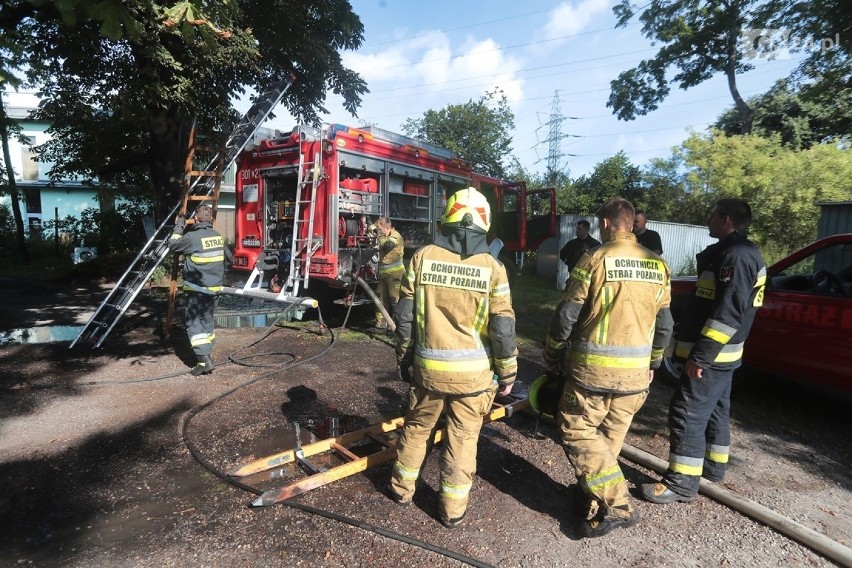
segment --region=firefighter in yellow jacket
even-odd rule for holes
[[[387,313],[393,317],[393,311],[399,298],[401,280],[405,270],[403,261],[404,249],[404,240],[401,234],[393,228],[391,220],[387,217],[380,217],[375,224],[378,234],[376,239],[379,255],[378,271],[379,281],[379,296]],[[381,311],[376,309],[376,327],[381,330],[387,329],[387,324]]]
[[[571,273],[569,283],[552,319],[544,352],[545,365],[549,373],[565,373],[567,377],[560,401],[558,421],[563,447],[578,479],[578,495],[574,497],[578,512],[584,518],[582,529],[585,536],[599,537],[618,527],[627,527],[638,522],[638,513],[628,493],[628,486],[617,460],[632,419],[647,397],[650,382],[671,336],[673,325],[670,309],[670,270],[659,256],[639,245],[632,231],[634,208],[629,201],[616,197],[602,206],[598,213],[603,244],[584,253]]]
[[[448,528],[459,526],[465,516],[476,466],[477,443],[484,415],[490,410],[495,394],[503,396],[510,394],[517,372],[517,352],[515,340],[515,321],[507,275],[503,266],[490,254],[485,238],[492,219],[488,202],[475,188],[466,188],[450,196],[441,219],[441,233],[432,245],[427,245],[416,252],[403,279],[395,316],[398,360],[401,377],[411,381],[409,407],[398,446],[398,457],[391,474],[390,493],[395,502],[405,505],[411,502],[431,435],[441,415],[447,415],[447,435],[441,460],[439,519]]]

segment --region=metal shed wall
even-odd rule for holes
[[[822,238],[828,236],[852,232],[852,202],[826,202],[820,204],[820,217],[818,227],[817,238]]]
[[[669,265],[673,275],[695,274],[695,255],[706,247],[718,241],[709,236],[708,227],[655,221],[648,220],[647,227],[660,233],[664,251],[662,256]],[[554,279],[556,289],[562,289],[568,277],[567,267],[559,260],[559,250],[569,240],[575,237],[575,225],[581,218],[590,222],[590,234],[600,241],[598,221],[594,216],[572,215],[561,215],[558,220],[559,236],[545,241],[538,250],[536,262],[536,273],[541,277]]]

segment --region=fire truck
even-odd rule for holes
[[[405,239],[406,257],[434,239],[447,197],[461,189],[473,186],[486,196],[492,208],[492,226],[489,237],[493,252],[502,247],[497,255],[512,276],[522,267],[523,251],[536,250],[543,240],[556,235],[555,196],[554,189],[528,190],[524,183],[510,183],[474,172],[470,164],[451,151],[375,127],[356,128],[334,124],[318,128],[298,126],[288,133],[277,133],[247,146],[237,159],[234,270],[252,271],[246,286],[265,287],[283,297],[299,297],[311,282],[323,282],[332,288],[352,292],[359,277],[371,285],[377,281],[377,253],[370,227],[379,216],[387,216]],[[349,301],[366,301],[342,294]]]

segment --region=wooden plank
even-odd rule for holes
[[[350,451],[346,448],[336,443],[332,443],[331,447],[335,451],[339,453],[347,458],[352,461],[356,461],[361,458]]]

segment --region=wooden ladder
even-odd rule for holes
[[[285,468],[300,471],[294,464],[299,464],[313,473],[287,485],[266,491],[251,504],[256,507],[272,505],[341,479],[360,473],[395,459],[397,455],[396,444],[404,423],[404,417],[398,417],[369,427],[302,446],[298,434],[296,448],[254,460],[232,471],[229,475],[235,478],[244,478],[267,472],[267,478],[282,477]],[[510,402],[505,404],[493,403],[491,411],[484,417],[483,424],[509,417],[515,412],[529,407],[528,398],[510,397]],[[318,466],[307,458],[318,457],[332,453],[341,464],[331,467]],[[378,443],[379,450],[363,455],[359,455],[370,442]],[[439,443],[446,435],[446,429],[435,431],[433,443]]]
[[[182,184],[182,192],[178,214],[186,219],[186,224],[190,226],[194,221],[190,218],[199,205],[206,204],[210,205],[213,211],[213,222],[216,218],[222,178],[224,174],[225,151],[224,144],[220,147],[215,160],[216,170],[195,170],[195,152],[200,149],[210,149],[200,147],[196,142],[196,129],[194,123],[189,134],[188,150]],[[170,337],[177,292],[177,283],[180,267],[180,254],[173,254],[169,289],[167,313],[163,332],[166,339]],[[197,186],[209,187],[210,191],[206,193],[193,193],[192,188]]]

